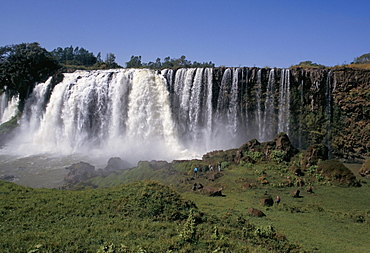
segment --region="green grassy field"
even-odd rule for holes
[[[259,162],[255,164],[242,163],[238,165],[222,162],[222,171],[200,171],[196,177],[193,172],[194,167],[205,168],[209,161],[194,160],[173,162],[170,167],[154,166],[148,162],[141,162],[137,167],[112,174],[106,177],[96,177],[75,186],[74,190],[38,189],[28,188],[11,183],[0,181],[0,252],[366,252],[370,247],[369,237],[370,225],[370,186],[366,181],[362,181],[362,187],[345,187],[312,174],[303,177],[304,185],[300,188],[297,183],[299,178],[290,169],[291,163],[277,162]],[[222,188],[222,196],[211,197],[200,190],[193,190],[194,183],[201,184],[205,187]],[[263,206],[260,199],[270,196],[274,199],[278,194],[281,198],[281,202],[272,206]],[[247,211],[251,207],[259,209],[265,213],[265,217],[259,218],[249,215]],[[289,194],[296,189],[301,190],[301,198],[294,198]],[[313,188],[313,194],[306,191],[307,187]],[[241,188],[246,183],[250,185],[246,188]]]

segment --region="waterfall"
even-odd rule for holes
[[[290,109],[290,71],[287,69],[283,69],[281,73],[280,87],[279,94],[279,104],[278,109],[279,107],[278,118],[278,132],[284,132],[289,135],[289,131]]]
[[[274,104],[275,98],[274,94],[275,90],[274,91],[275,79],[275,71],[276,70],[272,69],[269,74],[269,76],[266,90],[265,109],[264,113],[263,126],[263,131],[262,138],[264,141],[272,139],[274,136],[274,128],[275,124],[274,122],[275,108]]]
[[[262,111],[262,72],[260,68],[257,73],[257,84],[256,99],[257,103],[256,120],[258,128],[258,139],[261,140],[263,139],[263,130]]]
[[[231,97],[230,102],[229,109],[227,113],[228,124],[227,128],[233,139],[236,139],[239,128],[240,120],[240,108],[239,93],[240,89],[239,84],[239,75],[240,69],[236,67],[233,72],[232,82],[231,87]]]
[[[289,134],[290,70],[282,70],[280,81],[276,78],[277,70],[269,70],[267,83],[261,69],[250,71],[246,68],[228,68],[222,71],[209,68],[190,68],[176,70],[166,69],[159,71],[144,69],[129,69],[78,71],[71,73],[65,73],[62,81],[54,86],[51,77],[44,83],[37,84],[33,92],[26,102],[24,112],[20,122],[20,134],[8,145],[27,154],[53,152],[57,154],[71,154],[80,153],[92,155],[106,154],[110,156],[120,156],[124,159],[136,161],[140,159],[162,159],[169,160],[179,158],[199,157],[209,151],[237,147],[252,138],[257,138],[261,141],[272,139],[280,130]]]
[[[206,126],[205,130],[206,138],[206,150],[209,150],[211,141],[213,137],[212,135],[213,127],[213,108],[212,104],[213,94],[213,72],[211,68],[207,68],[205,73],[206,79],[206,95],[207,93],[206,102],[206,109],[205,116]]]
[[[79,71],[65,74],[63,81],[55,86],[48,101],[46,107],[42,98],[50,86],[50,81],[38,84],[31,96],[26,102],[25,113],[21,121],[21,135],[14,141],[23,151],[34,152],[55,152],[59,154],[106,152],[110,155],[122,155],[128,159],[134,160],[146,158],[157,159],[172,159],[180,153],[181,146],[178,141],[170,106],[169,95],[165,78],[150,70],[129,70],[120,70]]]
[[[18,113],[18,108],[19,98],[18,96],[14,96],[9,99],[8,95],[5,92],[0,95],[0,125],[8,121]]]

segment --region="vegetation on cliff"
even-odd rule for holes
[[[183,55],[179,58],[172,58],[168,57],[164,58],[164,62],[161,62],[161,58],[157,58],[155,62],[151,62],[145,63],[141,62],[141,56],[132,56],[130,60],[126,63],[126,67],[129,68],[145,68],[154,69],[175,68],[173,69],[180,68],[187,68],[208,67],[215,67],[215,64],[210,61],[211,62],[202,62],[204,63],[194,61],[193,63],[185,58],[187,57]]]
[[[0,47],[0,88],[6,90],[11,90],[18,93],[22,106],[27,96],[31,93],[34,86],[37,82],[42,82],[57,71],[60,67],[50,53],[36,42],[34,43],[25,43],[14,45]]]

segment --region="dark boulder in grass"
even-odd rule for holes
[[[266,216],[261,210],[253,208],[250,208],[248,211],[249,214],[256,217],[262,217]]]
[[[200,188],[200,192],[204,194],[212,197],[219,196],[223,196],[222,193],[222,188],[218,188],[207,186],[206,186],[201,189]]]
[[[261,204],[265,206],[273,206],[274,202],[275,201],[271,198],[273,197],[267,197],[269,198],[264,198],[260,199]]]
[[[359,169],[359,174],[363,177],[370,179],[370,158],[367,158],[365,162],[362,166],[360,170]]]
[[[320,162],[317,167],[316,172],[321,175],[325,178],[327,178],[333,182],[338,183],[342,185],[349,186],[361,186],[358,181],[357,181],[355,176],[351,170],[346,167],[343,163],[337,160],[331,159],[332,160],[328,160]]]
[[[317,165],[319,161],[327,160],[328,158],[328,147],[323,144],[313,144],[315,145],[310,145],[307,149],[303,154],[303,156],[300,162],[302,170],[304,171],[308,170],[311,166],[316,165]]]
[[[300,194],[300,190],[298,189],[299,190],[295,190],[290,193],[291,196],[295,198],[300,198],[301,197]]]

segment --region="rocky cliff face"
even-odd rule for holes
[[[343,70],[333,71],[334,88],[333,91],[333,109],[334,109],[332,129],[332,152],[337,155],[343,155],[343,157],[349,159],[358,158],[364,155],[369,156],[370,154],[370,71],[358,70],[349,70],[345,69]]]
[[[282,83],[286,77],[290,85],[289,94],[289,136],[295,146],[305,150],[309,145],[322,143],[329,147],[329,156],[344,158],[348,160],[356,160],[370,155],[370,71],[346,68],[340,69],[315,69],[291,68],[287,76],[286,70],[276,69],[240,68],[239,75],[239,87],[242,104],[242,112],[250,119],[258,121],[257,111],[261,110],[262,117],[266,118],[269,110],[273,110],[275,117],[267,117],[267,123],[262,127],[266,128],[270,127],[274,131],[278,132],[278,111],[281,110],[279,102],[282,90]],[[221,81],[226,71],[225,67],[214,70],[214,85],[220,88],[215,91],[227,93],[231,96],[231,89],[222,89]],[[268,108],[268,100],[275,97],[272,108]]]

